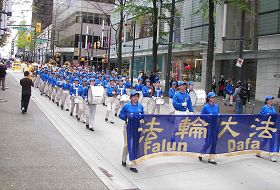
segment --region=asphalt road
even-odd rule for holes
[[[77,153],[58,131],[45,115],[32,100],[27,114],[22,115],[20,108],[20,86],[12,76],[8,74],[6,85],[10,88],[0,92],[0,98],[7,101],[0,101],[0,189],[32,189],[36,190],[43,189],[94,189],[98,190],[107,188],[81,157]]]

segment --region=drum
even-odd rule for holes
[[[104,87],[102,86],[89,86],[88,93],[88,104],[102,104],[104,93]]]
[[[164,103],[164,99],[163,99],[159,97],[160,98],[156,98],[155,101],[157,105],[163,105]]]
[[[74,103],[77,104],[82,104],[83,102],[83,101],[82,97],[79,96],[74,98]]]
[[[121,102],[129,102],[130,99],[128,95],[125,94],[121,96],[120,99]]]
[[[205,104],[206,100],[206,93],[205,91],[201,89],[197,90],[196,89],[189,92],[189,93],[192,103],[193,106],[200,106]]]

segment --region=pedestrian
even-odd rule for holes
[[[186,90],[186,83],[182,82],[184,81],[179,81],[178,83],[179,91],[176,92],[173,97],[173,105],[175,109],[175,115],[186,115],[193,114],[193,109],[191,99],[187,91]]]
[[[142,114],[144,114],[144,107],[138,102],[139,98],[139,94],[137,91],[133,90],[130,94],[130,102],[126,103],[122,109],[121,110],[119,116],[119,118],[125,121],[124,126],[123,132],[124,142],[122,158],[122,166],[126,167],[126,162],[128,154],[127,132],[128,115],[129,115],[133,114],[134,116],[139,118],[139,126],[140,124],[140,119]],[[131,160],[130,169],[132,171],[136,173],[138,173],[138,171],[135,167],[135,164],[133,160]],[[137,125],[133,125],[136,127],[137,127]]]
[[[201,151],[201,155],[199,156],[199,160],[202,161],[202,157],[210,146],[211,146],[210,150],[210,154],[208,158],[208,163],[214,164],[215,165],[217,164],[214,158],[215,151],[217,139],[215,134],[218,134],[217,130],[214,129],[219,129],[214,126],[210,128],[208,128],[207,132],[207,136],[205,140],[205,143]],[[209,92],[207,95],[206,103],[203,107],[201,111],[201,114],[216,115],[218,115],[220,112],[219,105],[215,103],[215,99],[216,95],[214,92]],[[212,121],[211,123],[213,123]]]
[[[231,80],[230,79],[225,89],[226,96],[224,105],[226,106],[229,100],[229,105],[232,106],[233,104],[233,95],[235,91],[233,84]]]
[[[274,97],[270,96],[266,96],[265,99],[265,105],[260,109],[259,114],[266,115],[275,115],[277,114],[276,110],[272,104],[273,104],[273,101]],[[266,138],[262,138],[262,141],[260,143],[260,148],[261,150],[265,147],[269,140],[269,150],[272,151],[273,151],[275,142],[275,138],[268,139]],[[276,157],[274,153],[270,152],[270,159],[272,162],[276,162]],[[260,151],[257,151],[256,157],[261,157],[260,155]]]
[[[244,90],[243,85],[241,81],[238,81],[237,84],[237,88],[235,89],[234,98],[236,103],[235,106],[235,114],[243,114],[243,104],[245,91]]]
[[[29,73],[30,72],[26,71],[24,73],[24,78],[20,80],[20,85],[22,86],[21,101],[21,109],[23,114],[27,112],[28,107],[31,95],[31,86],[35,86],[34,85],[31,79],[29,79]]]
[[[212,88],[212,93],[213,91],[216,95],[216,80],[215,76],[213,76],[212,85],[211,90]]]
[[[251,91],[252,89],[250,81],[247,81],[247,83],[245,85],[246,92],[247,98],[248,103],[250,104]]]
[[[219,87],[219,91],[218,96],[223,96],[224,95],[225,81],[224,77],[222,74],[218,83]]]
[[[5,79],[7,74],[6,70],[6,66],[1,62],[0,63],[0,84],[2,87],[1,88],[4,92],[5,88]]]

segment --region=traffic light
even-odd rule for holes
[[[40,33],[41,31],[41,24],[42,23],[38,22],[36,24],[36,33]]]
[[[97,43],[97,49],[100,49],[100,45],[101,45],[99,40]]]
[[[26,40],[27,42],[31,42],[32,41],[31,36],[30,34],[26,36]]]

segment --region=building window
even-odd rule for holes
[[[143,17],[139,23],[138,22],[139,26],[139,38],[143,38],[151,36],[151,32],[152,26],[151,22],[148,17],[147,15],[147,17]]]
[[[269,0],[271,1],[263,0],[259,0],[259,18],[258,31],[258,35],[267,35],[276,34],[280,33],[280,5],[279,0]]]
[[[177,80],[182,80],[186,79],[188,81],[201,82],[202,68],[202,57],[200,54],[200,52],[188,52],[187,55],[175,55],[173,60],[172,77],[173,75],[176,79]]]

